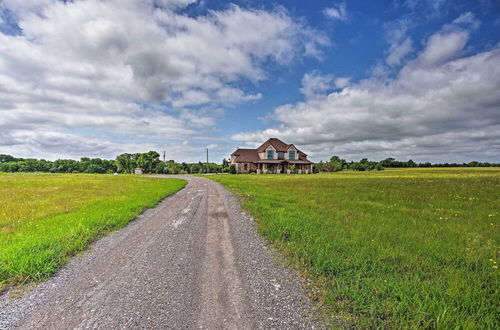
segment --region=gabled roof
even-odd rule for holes
[[[290,146],[291,145],[287,144],[280,140],[276,138],[270,138],[260,146],[257,149],[258,152],[264,152],[266,148],[270,145],[274,147],[276,151],[281,152],[286,152]]]
[[[257,149],[244,149],[240,148],[231,154],[231,156],[236,156],[235,162],[256,162],[260,159],[257,152]]]

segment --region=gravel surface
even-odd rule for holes
[[[98,241],[84,254],[75,258],[54,277],[26,293],[20,298],[11,298],[8,292],[0,296],[0,329],[21,328],[67,329],[72,328],[124,328],[251,329],[276,329],[323,328],[323,325],[314,321],[310,312],[313,306],[304,294],[300,282],[294,274],[280,264],[275,253],[256,232],[255,223],[240,207],[237,199],[220,185],[204,178],[181,176],[190,182],[183,190],[167,198],[156,207],[146,211],[126,227]]]

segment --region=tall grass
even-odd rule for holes
[[[498,256],[500,252],[500,197],[500,169],[468,169],[422,169],[388,170],[380,172],[350,172],[316,175],[228,175],[211,177],[243,197],[244,205],[257,219],[260,232],[280,250],[320,289],[318,293],[310,292],[328,314],[343,326],[409,328],[469,328],[500,329]]]
[[[126,175],[114,176],[110,175],[62,174],[9,174],[0,176],[0,289],[18,283],[41,280],[51,275],[73,255],[86,248],[88,244],[108,232],[122,227],[148,207],[154,206],[163,198],[185,187],[186,181],[177,179],[159,179]]]

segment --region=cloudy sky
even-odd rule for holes
[[[499,0],[420,0],[364,1],[243,0],[239,1],[191,0],[79,0],[69,1],[44,0],[0,0],[0,153],[47,159],[91,157],[113,158],[123,152],[166,151],[168,159],[187,162],[203,160],[208,145],[211,160],[219,162],[237,147],[253,147],[273,136],[296,145],[316,161],[336,154],[351,161],[366,157],[375,160],[391,157],[421,161],[444,162],[477,160],[500,162],[500,4]]]

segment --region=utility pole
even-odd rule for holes
[[[166,153],[164,149],[163,154],[163,160],[165,163],[166,157]]]
[[[206,153],[207,161],[206,159],[207,171],[207,175],[209,173],[209,169],[208,156],[208,148],[206,149]]]

